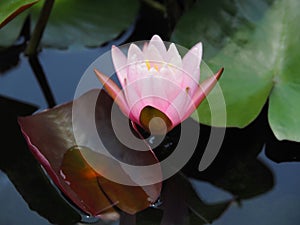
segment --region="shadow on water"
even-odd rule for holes
[[[20,32],[19,36],[13,45],[5,48],[0,47],[0,74],[3,74],[19,64],[20,60],[20,54],[25,50],[26,44],[30,37],[30,17],[27,17]]]

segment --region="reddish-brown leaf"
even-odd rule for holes
[[[94,90],[85,94],[74,101],[36,114],[32,116],[19,118],[19,124],[31,150],[34,155],[38,159],[54,182],[62,191],[76,205],[85,212],[95,216],[99,216],[103,218],[116,218],[116,213],[106,209],[109,205],[107,199],[103,198],[103,192],[113,206],[117,201],[117,205],[121,209],[132,214],[147,207],[158,198],[161,188],[161,180],[162,174],[156,157],[149,147],[144,142],[140,141],[139,146],[144,151],[136,151],[129,148],[122,144],[118,139],[112,126],[111,113],[111,109],[113,101],[104,91]],[[118,120],[118,128],[125,135],[126,131],[121,130],[128,125],[128,121],[119,110],[117,116],[114,120]],[[106,179],[114,174],[116,174],[125,184],[121,185]],[[123,164],[133,165],[131,171],[124,170]],[[80,146],[80,152],[83,158],[76,156],[76,146]],[[152,169],[145,170],[143,167],[153,164],[158,164]],[[108,157],[105,151],[108,150],[113,157]],[[98,138],[101,138],[103,143],[99,145]],[[136,185],[136,187],[130,187],[126,184],[132,185]],[[73,112],[75,107],[80,111]],[[130,197],[131,192],[137,194]],[[102,178],[95,174],[101,174]],[[69,159],[75,157],[73,161]],[[158,182],[151,182],[154,180]]]

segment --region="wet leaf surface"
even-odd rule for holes
[[[208,56],[209,65],[216,69],[220,66],[225,66],[225,71],[220,83],[226,101],[227,119],[227,126],[244,127],[256,118],[269,96],[269,113],[268,117],[270,125],[277,139],[284,140],[300,141],[299,117],[300,109],[296,103],[300,95],[298,60],[300,56],[299,45],[300,32],[298,20],[300,15],[296,9],[300,7],[298,0],[278,0],[273,2],[262,0],[240,2],[228,0],[229,1],[217,1],[215,6],[209,1],[199,2],[191,11],[186,13],[178,24],[173,35],[173,40],[186,46],[202,40],[205,47],[204,56]],[[200,121],[206,124],[211,123],[207,110],[208,104],[201,104],[198,110]],[[208,8],[213,11],[208,13],[202,12]],[[190,21],[197,21],[196,24]],[[221,113],[216,110],[216,114]]]
[[[83,149],[79,147],[75,146],[66,152],[62,161],[61,170],[61,175],[65,181],[70,187],[74,191],[85,206],[93,215],[99,215],[104,214],[103,219],[117,220],[119,217],[118,213],[113,209],[114,202],[110,202],[99,186],[97,180],[99,175],[89,166],[81,155],[80,151],[86,151],[89,149]]]
[[[138,11],[138,2],[134,0],[120,0],[102,1],[92,0],[88,1],[80,0],[66,0],[62,1],[55,1],[42,41],[42,46],[63,49],[71,47],[71,46],[76,48],[84,46],[89,47],[96,47],[119,36],[124,31],[133,23]],[[20,29],[20,25],[27,14],[30,13],[32,20],[32,29],[34,28],[43,3],[43,1],[41,1],[33,7],[27,12],[21,15],[21,17],[6,26],[4,30],[0,31],[0,46],[6,46],[11,45],[17,36],[16,30]]]
[[[40,0],[9,0],[5,1],[1,1],[0,4],[1,11],[0,12],[0,29],[7,24],[10,20],[14,19],[14,18],[25,10],[33,5],[39,1]]]
[[[134,170],[132,175],[122,167],[119,160],[138,165],[146,165],[158,162],[151,150],[143,143],[144,151],[134,151],[121,144],[119,141],[113,141],[116,137],[111,125],[110,115],[110,111],[113,101],[104,91],[94,90],[85,94],[73,102],[67,103],[31,116],[18,118],[20,125],[32,152],[39,161],[45,168],[47,172],[54,182],[69,199],[76,205],[85,212],[94,216],[98,215],[103,218],[110,218],[111,214],[106,211],[108,204],[102,201],[93,201],[92,196],[84,192],[94,192],[102,198],[99,190],[95,189],[97,180],[100,188],[110,200],[112,204],[116,204],[125,211],[132,213],[139,211],[149,206],[151,202],[156,200],[160,192],[161,187],[160,183],[139,186],[133,178],[137,179],[140,178],[143,182],[156,177],[161,178],[159,165],[156,169],[144,173],[142,169]],[[99,178],[96,174],[107,177],[111,175],[117,174],[118,178],[137,186],[132,188],[124,186]],[[89,167],[82,159],[77,157],[76,160],[67,159],[75,156],[67,151],[78,145],[82,147],[80,152],[89,165]],[[75,104],[80,110],[78,120],[74,121],[72,111]],[[103,154],[101,151],[105,152],[106,147],[114,153],[118,160]],[[95,117],[100,131],[98,136],[97,129],[94,133],[89,129],[95,127]],[[134,199],[130,199],[124,194],[137,191]],[[97,145],[97,140],[100,138],[110,146]],[[79,131],[80,138],[75,140],[74,131]],[[94,147],[91,152],[83,143],[89,144]],[[61,174],[61,167],[68,174],[66,177]],[[85,178],[88,174],[92,174],[91,180]],[[83,182],[77,185],[77,178]],[[71,184],[64,179],[72,179]],[[99,100],[101,104],[92,105]],[[119,123],[120,129],[123,123]],[[92,167],[94,171],[89,170]],[[121,115],[120,111],[117,115]],[[73,163],[77,160],[78,163]]]
[[[112,207],[116,206],[121,209],[121,210],[130,214],[134,214],[143,209],[147,208],[152,202],[147,194],[142,187],[136,186],[130,186],[117,183],[109,180],[99,174],[86,162],[81,153],[84,152],[90,152],[85,154],[89,154],[94,158],[98,158],[103,157],[99,153],[95,153],[86,148],[77,146],[68,150],[65,154],[62,162],[61,171],[64,179],[68,184],[80,197],[84,201],[85,205],[93,210],[97,211],[99,215],[103,210],[106,213],[110,213],[109,217],[119,217]],[[111,161],[106,156],[106,160]]]

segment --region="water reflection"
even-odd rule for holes
[[[27,17],[22,28],[21,29],[19,36],[13,45],[9,47],[5,48],[0,47],[0,75],[3,74],[19,64],[20,60],[20,54],[25,50],[26,44],[30,37],[30,19],[31,18]]]

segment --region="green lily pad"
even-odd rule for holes
[[[225,71],[219,83],[222,89],[226,104],[227,118],[227,126],[244,127],[254,120],[260,112],[269,97],[269,123],[276,137],[281,140],[285,139],[296,141],[300,141],[299,117],[300,107],[298,103],[300,96],[300,79],[298,75],[299,71],[297,66],[300,56],[300,46],[297,42],[300,38],[299,13],[300,2],[296,0],[279,0],[275,1],[259,0],[252,1],[248,0],[241,2],[229,0],[215,2],[214,9],[208,1],[201,1],[189,12],[185,14],[179,22],[171,39],[180,44],[189,46],[201,40],[204,42],[205,49],[204,54],[209,65],[214,69],[221,66],[225,66]],[[198,109],[201,122],[218,126],[218,121],[212,124],[210,120],[210,115],[207,111],[208,104],[204,102]],[[214,13],[203,13],[214,10]],[[213,114],[218,115],[218,110]]]
[[[4,26],[11,20],[26,9],[30,7],[34,4],[38,2],[38,0],[8,0],[6,1],[1,1],[0,4],[0,28]]]
[[[122,32],[128,28],[134,21],[137,14],[138,6],[138,2],[133,0],[118,0],[102,1],[92,0],[88,1],[80,0],[65,0],[55,2],[44,34],[42,40],[42,45],[45,47],[51,47],[63,49],[67,48],[70,46],[82,46],[93,47],[98,46],[117,37]],[[0,31],[0,46],[6,46],[12,43],[16,38],[22,22],[23,18],[18,19],[20,20],[6,26],[6,30]],[[29,10],[32,20],[32,29],[34,28],[44,1],[41,1]]]

